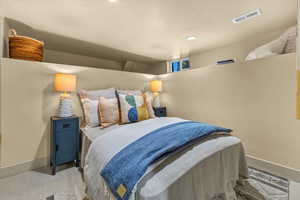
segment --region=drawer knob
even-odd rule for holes
[[[61,127],[66,128],[70,128],[70,124],[63,124],[63,126]]]

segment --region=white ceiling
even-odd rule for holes
[[[118,50],[142,57],[147,61],[172,59],[174,57],[186,55],[190,53],[197,52],[225,45],[252,36],[258,32],[264,32],[295,23],[297,12],[297,0],[175,0],[118,0],[114,4],[107,0],[2,0],[2,7],[4,11],[4,16],[24,23],[38,30],[55,34]],[[232,24],[231,19],[259,7],[263,11],[263,15],[239,24]],[[187,36],[196,36],[197,40],[189,41],[185,40]]]

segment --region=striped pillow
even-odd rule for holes
[[[117,98],[113,98],[109,99],[104,97],[100,97],[99,104],[99,118],[100,116],[101,125],[105,123],[118,123],[119,121],[119,113],[118,102]]]

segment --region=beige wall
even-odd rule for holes
[[[3,13],[3,7],[1,1],[0,3],[0,60],[4,55],[4,18],[1,13]],[[1,166],[1,159],[2,161],[1,153],[2,155],[1,150],[2,139],[1,130],[1,119],[0,121],[0,168]],[[0,88],[0,113],[1,111],[1,86]],[[1,83],[1,61],[0,63],[0,85]],[[1,114],[0,117],[1,118]]]
[[[224,46],[219,47],[214,49],[210,49],[205,51],[190,54],[189,56],[192,69],[214,65],[217,61],[227,59],[235,59],[237,63],[244,62],[246,57],[250,52],[256,48],[269,42],[277,38],[285,31],[290,27],[296,24],[296,23],[289,24],[283,27],[280,27],[275,30],[264,33],[258,33],[254,35],[246,40],[240,41]],[[166,62],[161,62],[153,65],[152,74],[160,74],[167,73],[167,69]]]
[[[150,65],[149,69],[149,73],[152,74],[158,75],[160,74],[164,74],[168,72],[167,64],[166,60],[165,62],[161,62],[155,63]]]
[[[218,67],[206,67],[183,72],[160,75],[163,80],[164,88],[162,96],[163,104],[167,105],[169,115],[212,123],[234,129],[234,134],[241,138],[249,155],[265,160],[292,168],[300,170],[300,160],[297,154],[300,150],[300,122],[295,119],[295,98],[296,88],[295,64],[296,54],[288,54],[239,64],[235,64]],[[114,87],[125,89],[143,89],[154,76],[150,75],[109,70],[34,62],[29,62],[10,59],[1,59],[0,115],[1,131],[2,135],[0,147],[1,167],[6,167],[49,156],[50,143],[49,136],[49,119],[56,111],[59,99],[59,93],[54,92],[52,88],[53,81],[52,76],[57,72],[67,72],[77,74],[78,78],[78,88],[95,89]],[[74,93],[73,97],[75,110],[77,114],[81,115],[78,99]]]
[[[141,63],[140,62],[128,61],[125,63],[111,60],[98,58],[94,57],[85,56],[81,55],[58,51],[53,50],[45,49],[45,53],[44,62],[62,64],[81,66],[86,66],[107,69],[125,71],[151,74],[153,73],[150,68],[151,67],[147,64]]]
[[[85,66],[101,68],[107,69],[118,70],[122,70],[124,64],[120,62],[104,59],[86,56],[64,52],[46,49],[45,48],[44,57],[44,62],[62,64],[72,65],[81,66]]]
[[[60,36],[56,35],[52,35],[49,33],[44,35],[38,31],[29,26],[13,20],[5,18],[0,18],[0,27],[1,31],[0,36],[1,40],[0,44],[2,48],[0,50],[0,55],[6,58],[8,57],[8,47],[7,40],[8,36],[7,34],[9,28],[15,28],[18,34],[39,39],[45,41],[44,58],[44,62],[69,65],[84,66],[115,70],[124,70],[126,62],[126,56],[124,54],[121,62],[120,59],[116,59],[116,57],[120,56],[120,51],[114,50],[108,50],[104,48],[96,49],[98,48],[92,50],[93,45],[91,43],[74,40]],[[148,67],[148,64],[144,64],[143,62],[139,62],[129,61],[134,58],[128,55],[128,63],[132,63],[126,67],[126,71],[145,73],[151,74]],[[108,55],[111,57],[106,59],[102,58]],[[92,48],[86,48],[91,44]],[[61,45],[65,44],[63,49]],[[73,47],[77,47],[78,48],[69,49]],[[83,45],[85,47],[80,47]]]
[[[124,68],[125,71],[138,72],[150,74],[155,75],[163,74],[167,73],[167,62],[158,62],[151,64],[145,64],[143,65],[142,63],[138,64],[140,63],[134,64],[137,62],[133,62],[129,61],[130,62],[127,62]]]
[[[4,41],[3,37],[4,39],[3,33],[4,35],[4,17],[3,19],[0,15],[0,57],[3,57]]]
[[[300,0],[296,1],[298,2],[298,16],[297,31],[298,32],[297,39],[297,69],[300,70],[300,40],[299,36],[300,30]],[[300,77],[299,78],[300,80]]]
[[[7,57],[8,53],[8,48],[7,50],[8,42],[8,26],[6,22],[3,17],[0,16],[0,57]]]
[[[196,69],[189,71],[160,75],[163,80],[164,89],[162,95],[163,103],[167,105],[169,115],[221,125],[233,129],[235,135],[241,138],[246,148],[246,152],[252,156],[275,163],[300,170],[300,160],[299,156],[300,148],[300,121],[296,120],[295,116],[296,84],[296,75],[295,71],[296,59],[296,54],[287,54],[264,59],[247,62],[243,64],[233,64],[220,67],[209,67]]]
[[[125,65],[124,66],[123,71],[134,72],[142,73],[146,73],[151,74],[149,71],[149,65],[147,64],[142,63],[133,61],[127,61]]]
[[[98,68],[115,70],[133,72],[152,74],[153,74],[153,72],[150,67],[150,65],[138,62],[133,61],[129,61],[125,62],[125,63],[112,60],[86,56],[75,54],[64,52],[46,49],[45,48],[44,57],[44,62],[62,64],[70,65],[83,66],[94,67]]]
[[[1,150],[1,166],[6,167],[19,164],[40,158],[44,158],[49,156],[50,142],[49,128],[50,116],[55,114],[59,101],[59,93],[53,92],[53,75],[58,72],[68,72],[78,75],[78,89],[99,89],[113,87],[124,89],[143,89],[154,76],[150,75],[117,71],[83,67],[77,67],[45,63],[31,62],[9,59],[2,59],[1,62],[1,109],[1,122],[3,126],[1,128],[2,137]],[[74,93],[73,97],[75,110],[77,114],[82,115],[77,97]]]
[[[296,21],[294,24],[287,25],[284,27],[279,28],[275,30],[264,33],[258,33],[254,35],[246,40],[237,42],[229,45],[206,51],[192,54],[190,56],[190,60],[192,68],[196,68],[208,66],[214,64],[219,60],[230,59],[236,59],[236,62],[243,62],[249,53],[256,48],[269,42],[277,38],[285,31],[291,26],[296,25]]]
[[[5,44],[4,37],[4,18],[0,16],[0,60],[4,55],[4,48],[5,50],[4,45]],[[1,120],[0,121],[0,168],[1,166],[2,155],[1,151],[2,143],[1,124]],[[0,88],[0,112],[1,110],[1,86]],[[1,83],[1,61],[0,63],[0,85]],[[0,9],[1,12],[1,8]],[[0,6],[1,7],[1,4]],[[1,118],[1,115],[0,117]]]
[[[8,57],[9,55],[9,50],[8,45],[9,47],[9,42],[8,35],[9,27],[6,21],[4,19],[3,24],[3,37],[0,39],[3,39],[3,46],[2,44],[3,48],[3,57]]]
[[[139,62],[129,61],[128,60],[126,64],[121,62],[105,59],[75,54],[53,50],[48,49],[44,49],[44,62],[68,65],[85,66],[89,67],[93,67],[105,69],[117,70],[122,71],[122,70],[132,72],[134,72],[151,74],[155,73],[153,71],[148,64],[141,63]],[[7,57],[6,52],[7,48],[4,47],[3,50],[4,50],[3,57]],[[7,41],[4,41],[5,45]],[[4,27],[5,25],[7,26],[5,22]]]

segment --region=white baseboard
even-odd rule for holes
[[[31,161],[30,161],[20,164],[8,167],[2,168],[0,168],[0,178],[3,178],[16,175],[20,173],[21,173],[35,169],[47,166],[49,166],[49,159],[48,157],[46,158],[42,158]]]
[[[265,171],[270,173],[296,182],[300,182],[300,170],[295,169],[285,166],[279,164],[264,160],[248,155],[246,155],[247,161],[249,166],[252,167]]]

